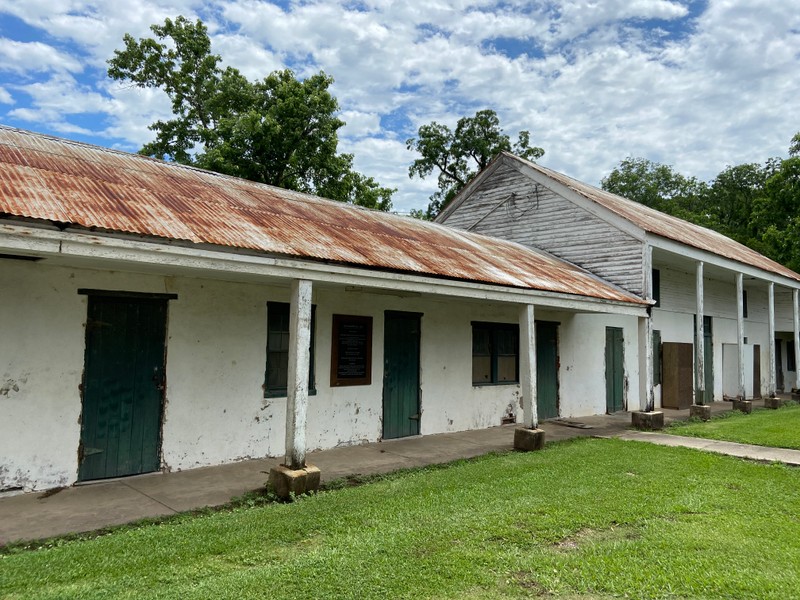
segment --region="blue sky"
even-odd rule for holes
[[[409,179],[406,171],[415,157],[404,145],[420,125],[435,120],[450,125],[484,107],[496,110],[508,134],[530,129],[533,142],[547,151],[540,163],[595,185],[626,156],[639,156],[673,165],[683,173],[709,180],[727,165],[786,155],[790,139],[800,128],[800,2],[796,0],[598,0],[532,1],[446,0],[435,2],[376,0],[261,1],[127,0],[123,2],[64,0],[0,0],[0,123],[133,152],[152,137],[147,125],[169,115],[169,105],[159,91],[128,88],[106,78],[105,63],[127,32],[138,38],[149,34],[149,25],[179,15],[204,19],[212,35],[213,51],[254,80],[287,65],[303,76],[322,69],[335,78],[334,88],[346,126],[341,132],[341,150],[354,153],[357,169],[398,190],[394,202],[399,211],[425,207],[436,181]]]

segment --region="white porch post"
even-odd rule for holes
[[[695,344],[695,404],[700,405],[705,405],[705,375],[704,350],[704,262],[698,261],[696,268],[696,311]]]
[[[523,411],[523,425],[529,429],[538,429],[538,412],[537,408],[536,337],[534,311],[534,305],[528,304],[520,307],[519,319],[520,341],[519,345],[520,357],[519,363],[520,373],[520,390],[522,395]]]
[[[800,290],[794,288],[793,293],[793,323],[794,337],[795,359],[795,389],[800,390]]]
[[[649,315],[648,317],[638,317],[639,366],[640,376],[640,409],[648,412],[654,410],[654,383],[653,360],[654,353],[653,342],[653,331],[652,320]]]
[[[770,282],[768,288],[768,332],[769,338],[768,342],[769,354],[769,370],[768,397],[772,398],[776,397],[776,360],[775,337],[775,313],[774,290],[774,283]]]
[[[639,355],[640,409],[647,412],[654,411],[654,399],[653,340],[652,307],[649,307],[647,317],[638,318]],[[649,300],[653,300],[653,249],[649,244],[644,247],[643,259],[643,277],[644,297]]]
[[[293,280],[291,288],[288,370],[286,420],[286,444],[285,467],[296,470],[305,468],[306,442],[306,423],[310,358],[312,283],[307,280]]]
[[[738,391],[737,396],[739,400],[746,400],[745,354],[744,345],[744,316],[743,299],[744,295],[743,280],[743,273],[736,273],[736,280],[737,308],[737,338],[738,360]]]

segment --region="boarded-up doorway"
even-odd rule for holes
[[[686,409],[692,404],[693,396],[693,344],[688,343],[662,342],[662,406],[666,408],[679,409]]]

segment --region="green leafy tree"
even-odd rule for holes
[[[754,247],[766,255],[800,273],[800,156],[793,156],[781,162],[774,173],[767,179],[763,196],[759,197],[754,203],[752,219],[752,226],[758,233]]]
[[[765,164],[751,163],[726,167],[711,183],[708,192],[706,209],[711,216],[710,227],[744,244],[754,247],[758,245],[759,232],[753,220],[753,211],[756,204],[765,194],[767,181],[779,166],[779,161],[769,159]]]
[[[800,132],[798,132],[792,138],[789,150],[789,156],[794,157],[800,156]]]
[[[603,189],[717,231],[750,247],[796,271],[800,270],[800,154],[800,134],[794,136],[789,159],[770,158],[762,164],[750,163],[726,167],[708,184],[675,172],[671,167],[640,158],[626,158],[602,182]]]
[[[695,222],[711,223],[711,215],[703,209],[708,185],[692,177],[687,177],[675,171],[671,166],[658,163],[642,158],[628,157],[619,163],[608,176],[602,179],[601,184],[602,189],[625,197],[660,211]]]
[[[416,152],[422,156],[415,160],[409,168],[409,178],[417,176],[423,179],[436,172],[438,180],[438,190],[431,197],[426,211],[412,211],[412,216],[429,219],[435,218],[441,211],[478,171],[484,168],[500,152],[507,151],[530,160],[535,160],[544,155],[544,149],[530,146],[530,135],[528,131],[521,131],[517,140],[512,146],[509,136],[502,132],[497,114],[492,109],[480,110],[472,117],[463,117],[457,123],[455,130],[436,122],[424,125],[419,128],[417,137],[408,139],[406,143],[408,149]]]
[[[140,153],[212,170],[284,188],[313,193],[333,199],[389,211],[394,190],[382,187],[373,179],[353,170],[353,155],[338,153],[338,130],[345,124],[336,115],[338,103],[328,90],[333,79],[321,71],[300,82],[290,70],[275,71],[260,81],[250,82],[236,68],[220,68],[221,56],[211,53],[211,42],[205,24],[179,16],[174,20],[166,19],[163,25],[150,26],[155,37],[135,39],[126,33],[123,49],[117,50],[109,61],[108,75],[113,79],[139,87],[161,89],[171,100],[173,119],[153,123],[149,128],[156,133],[155,140],[142,147]]]

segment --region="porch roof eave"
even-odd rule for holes
[[[24,254],[49,259],[58,264],[89,268],[111,268],[142,272],[164,273],[208,277],[213,279],[251,282],[305,279],[333,286],[348,286],[355,290],[383,294],[391,293],[434,296],[503,303],[526,304],[578,312],[647,316],[647,305],[643,304],[538,290],[372,269],[271,255],[240,253],[213,247],[196,247],[142,239],[131,239],[127,236],[48,228],[35,224],[1,223],[0,228],[0,254]]]

